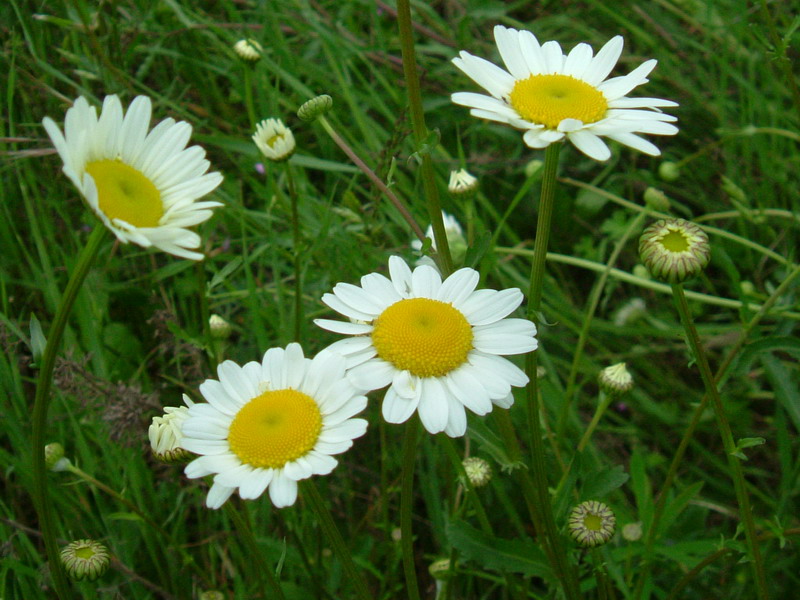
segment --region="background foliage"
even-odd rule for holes
[[[30,335],[34,315],[46,331],[72,265],[95,220],[63,175],[40,123],[46,114],[58,121],[79,94],[99,103],[106,94],[153,97],[155,118],[187,119],[225,182],[213,196],[226,204],[200,229],[208,259],[200,265],[108,241],[73,311],[57,374],[49,437],[64,444],[73,462],[132,501],[167,530],[166,540],[108,495],[61,472],[50,479],[64,541],[88,536],[106,541],[115,557],[112,570],[97,583],[78,585],[87,598],[191,598],[201,590],[222,589],[231,598],[254,597],[247,559],[225,514],[204,509],[205,485],[152,460],[146,440],[148,420],[213,374],[200,295],[235,328],[219,356],[243,363],[291,340],[292,264],[289,205],[283,171],[268,163],[261,169],[245,104],[245,66],[231,50],[235,40],[251,36],[265,47],[264,57],[251,70],[256,118],[279,117],[295,130],[299,150],[293,161],[301,199],[306,316],[329,316],[318,298],[335,284],[384,268],[391,253],[413,259],[407,225],[317,125],[302,124],[294,115],[301,102],[322,92],[335,98],[330,120],[359,154],[407,200],[421,225],[427,224],[407,114],[394,9],[383,1],[188,2],[153,0],[40,2],[11,0],[0,7],[3,162],[0,195],[0,403],[0,467],[0,598],[44,598],[48,585],[30,497],[29,422],[36,368]],[[688,357],[670,296],[643,286],[643,278],[608,279],[570,390],[569,374],[589,295],[598,275],[573,259],[602,265],[635,218],[647,187],[659,187],[670,199],[669,213],[717,227],[710,268],[689,288],[739,304],[696,302],[691,306],[714,365],[738,339],[754,308],[774,291],[797,261],[800,116],[761,7],[739,0],[659,0],[652,2],[517,2],[446,0],[415,3],[417,46],[429,127],[439,129],[441,142],[432,152],[446,209],[466,225],[473,249],[466,260],[480,269],[487,287],[525,287],[535,222],[537,183],[523,168],[542,155],[523,146],[518,131],[474,119],[448,99],[451,92],[476,89],[449,61],[461,49],[495,60],[493,24],[532,29],[541,40],[556,39],[567,49],[584,40],[596,49],[617,33],[627,40],[617,73],[627,72],[651,56],[660,62],[642,94],[677,100],[680,134],[655,141],[682,170],[674,182],[658,178],[659,160],[614,146],[612,160],[600,165],[570,147],[563,152],[551,252],[563,256],[548,263],[540,360],[548,424],[555,423],[566,393],[574,397],[563,434],[548,439],[554,487],[595,407],[598,369],[624,359],[636,379],[636,389],[607,413],[589,449],[578,458],[574,484],[555,500],[560,520],[577,500],[600,499],[614,507],[619,525],[648,521],[663,475],[703,387]],[[722,389],[735,437],[764,437],[766,444],[747,450],[746,473],[774,597],[798,588],[799,563],[790,531],[798,526],[800,390],[797,360],[798,287],[792,286],[754,331]],[[478,535],[469,510],[455,515],[464,493],[437,437],[427,436],[420,450],[414,527],[423,591],[432,598],[436,583],[424,570],[434,559],[461,552],[453,598],[550,597],[519,494],[493,441],[493,421],[472,416],[473,433],[458,449],[492,460],[496,477],[481,494],[498,538]],[[679,598],[752,598],[753,590],[735,514],[735,498],[718,435],[709,414],[693,438],[672,494],[649,589],[663,599],[685,573],[716,551],[720,555],[692,580]],[[401,428],[382,423],[375,393],[367,414],[371,427],[333,474],[319,483],[377,598],[404,598],[399,546],[396,539]],[[265,499],[248,505],[260,547],[280,570],[289,597],[345,598],[348,587],[302,497],[294,507],[276,512]],[[643,543],[618,536],[599,553],[621,598],[630,595]],[[457,202],[446,196],[447,175],[461,165],[480,178],[482,191],[473,202]],[[789,2],[768,5],[790,59],[798,57]],[[308,355],[337,339],[308,322],[302,331]],[[629,274],[638,265],[634,231],[615,264]],[[619,309],[639,297],[647,308],[623,320]],[[515,405],[511,416],[524,428],[523,410]]]

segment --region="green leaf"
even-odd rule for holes
[[[651,524],[654,510],[653,501],[652,487],[646,472],[646,465],[644,455],[640,449],[636,448],[631,457],[629,466],[631,478],[631,482],[640,518],[645,528],[648,528]]]
[[[738,358],[731,369],[733,375],[743,376],[749,371],[754,360],[762,354],[769,353],[776,351],[782,351],[800,357],[800,339],[796,337],[773,336],[765,339],[761,339],[745,346]]]
[[[485,232],[477,238],[472,245],[467,250],[464,263],[466,267],[477,268],[477,267],[489,249],[492,237],[491,233]]]
[[[414,159],[418,164],[422,164],[422,157],[426,155],[430,155],[433,150],[440,144],[441,134],[438,128],[431,131],[429,131],[426,137],[418,147],[416,151],[409,156],[407,160],[407,165]]]
[[[671,524],[675,521],[680,514],[686,507],[691,500],[699,493],[705,483],[701,481],[690,485],[674,498],[666,503],[662,517],[659,526],[659,533],[662,534],[666,532]]]
[[[585,478],[581,490],[581,497],[585,499],[601,499],[605,497],[612,491],[624,485],[630,478],[629,474],[625,472],[623,466],[619,465],[613,467],[590,473]]]
[[[520,573],[526,576],[538,577],[550,581],[555,579],[542,550],[539,546],[528,540],[510,540],[496,537],[482,532],[474,528],[465,522],[456,520],[448,524],[446,531],[450,543],[460,552],[463,559],[471,561],[486,569],[504,572]]]
[[[800,432],[800,388],[796,371],[791,371],[776,357],[767,355],[760,358],[764,368],[764,372],[774,391],[776,399],[789,416],[796,430]]]
[[[518,468],[526,468],[526,465],[520,461],[512,461],[506,452],[503,444],[497,435],[479,420],[473,420],[469,426],[470,437],[478,443],[483,451],[490,455],[501,467],[502,472],[509,473]]]
[[[222,283],[235,271],[242,265],[242,257],[236,257],[213,276],[212,280],[207,285],[207,292],[209,292]]]
[[[132,521],[143,522],[142,517],[134,513],[130,512],[115,512],[107,515],[107,519],[108,518],[112,520],[123,521]]]
[[[31,313],[30,324],[31,347],[34,363],[38,364],[44,352],[47,342],[40,323],[38,319],[34,313]]]
[[[742,452],[743,449],[756,446],[762,445],[766,442],[765,438],[757,437],[753,438],[743,438],[737,441],[735,450],[731,452],[732,455],[737,457],[743,460],[748,460],[747,456]]]

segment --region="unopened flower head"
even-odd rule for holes
[[[177,407],[164,407],[164,415],[153,417],[148,433],[153,455],[159,460],[166,463],[178,463],[186,461],[193,455],[182,447],[182,425],[189,415],[189,409],[194,403],[184,393],[183,398],[185,405]]]
[[[331,110],[333,103],[331,96],[324,94],[315,97],[305,102],[297,111],[297,116],[302,120],[306,122],[312,122],[329,112]]]
[[[361,277],[361,286],[341,282],[322,298],[323,303],[348,318],[362,320],[363,324],[320,319],[314,321],[322,328],[352,337],[334,343],[330,349],[347,357],[350,380],[360,389],[375,390],[389,386],[382,404],[383,417],[390,423],[403,423],[417,411],[425,429],[431,433],[443,432],[452,437],[464,436],[467,424],[465,408],[481,416],[489,413],[494,405],[507,409],[514,403],[511,388],[525,386],[528,380],[524,372],[502,356],[527,353],[537,348],[536,325],[525,319],[507,318],[522,302],[523,294],[516,288],[499,291],[484,289],[475,291],[480,278],[478,271],[468,268],[459,269],[444,280],[434,268],[423,264],[412,271],[401,257],[394,256],[389,259],[389,278],[375,272]]]
[[[65,570],[69,577],[76,581],[86,580],[94,581],[104,574],[109,565],[110,555],[106,546],[99,542],[87,539],[82,539],[70,543],[61,550],[60,557]]]
[[[47,116],[43,124],[64,164],[63,172],[75,185],[91,209],[122,243],[134,243],[144,247],[154,247],[180,257],[199,260],[204,256],[190,250],[200,247],[200,236],[186,228],[205,222],[213,214],[210,209],[222,205],[213,201],[196,202],[214,189],[222,182],[222,176],[215,172],[207,173],[209,166],[204,150],[197,145],[186,148],[192,129],[191,125],[168,118],[147,133],[151,117],[151,100],[144,96],[136,97],[124,115],[119,97],[112,95],[105,98],[99,119],[95,108],[83,97],[78,98],[66,114],[64,132]]]
[[[65,457],[65,452],[63,446],[59,443],[51,443],[46,445],[44,450],[45,456],[45,464],[48,469],[55,472],[59,472],[67,470],[71,464],[70,460]]]
[[[617,396],[624,394],[632,389],[634,384],[633,379],[626,367],[626,363],[622,362],[605,368],[601,370],[598,376],[598,381],[601,389],[607,394]]]
[[[232,328],[229,322],[219,315],[213,313],[209,318],[209,328],[212,336],[216,339],[225,339],[229,337],[232,331]]]
[[[667,182],[673,182],[679,179],[681,174],[680,166],[677,163],[669,161],[663,161],[658,168],[658,173],[661,179]]]
[[[573,508],[569,516],[568,527],[571,537],[580,545],[584,547],[594,547],[604,544],[610,540],[615,531],[616,522],[615,515],[607,505],[598,501],[586,501]]]
[[[452,576],[451,566],[451,562],[449,558],[444,558],[434,561],[429,567],[429,572],[432,577],[437,580],[446,580]]]
[[[226,596],[220,591],[214,590],[203,591],[198,597],[198,600],[225,600]]]
[[[624,539],[628,541],[637,541],[642,538],[643,533],[642,522],[634,522],[632,523],[628,523],[623,526],[621,533]]]
[[[492,470],[490,464],[485,460],[479,457],[471,456],[463,460],[463,466],[468,479],[473,487],[482,487],[490,482],[492,475]]]
[[[639,242],[639,252],[641,260],[653,276],[673,284],[680,283],[700,273],[710,260],[710,247],[708,237],[705,232],[696,225],[683,219],[658,220],[644,230]]]
[[[668,197],[662,190],[652,187],[648,187],[645,191],[643,196],[646,206],[654,211],[665,212],[669,211],[670,207],[670,202]]]
[[[463,51],[452,62],[476,83],[488,91],[489,95],[466,92],[452,94],[452,102],[469,107],[473,116],[507,124],[525,131],[523,140],[531,148],[544,148],[555,142],[567,139],[586,155],[602,162],[610,157],[610,150],[601,138],[606,137],[650,155],[658,156],[661,150],[637,134],[674,135],[679,130],[672,124],[677,118],[661,113],[661,108],[678,106],[675,102],[656,98],[630,98],[626,95],[636,87],[648,81],[647,77],[656,65],[657,60],[648,60],[625,76],[606,79],[619,59],[623,46],[623,37],[617,36],[606,43],[595,57],[589,44],[580,43],[565,56],[558,42],[549,41],[541,45],[532,32],[510,29],[499,25],[494,28],[495,41],[508,72],[483,59]]]
[[[239,57],[248,62],[254,62],[259,60],[263,53],[263,49],[260,43],[253,39],[249,38],[245,39],[241,39],[234,44],[234,50]]]
[[[633,324],[646,315],[646,302],[641,298],[631,298],[618,309],[614,315],[613,320],[614,325],[621,326]]]
[[[458,264],[463,260],[466,254],[467,244],[462,227],[454,216],[448,214],[442,211],[442,218],[449,249],[454,262]],[[437,249],[436,242],[434,236],[433,226],[429,225],[424,235],[432,241],[431,248]],[[411,248],[418,252],[422,249],[422,243],[418,238],[411,241]],[[426,264],[430,266],[435,266],[435,263],[428,257],[423,257],[417,261],[417,265]]]
[[[281,162],[289,159],[295,151],[296,144],[292,131],[287,127],[283,123],[280,119],[270,118],[259,123],[255,133],[252,138],[258,148],[267,159],[274,162]]]
[[[448,190],[453,196],[467,197],[474,194],[477,190],[479,186],[478,179],[464,169],[461,169],[456,171],[452,171],[450,175]]]
[[[209,508],[219,508],[237,489],[241,499],[257,499],[268,489],[271,501],[277,508],[292,505],[296,500],[299,481],[315,475],[328,475],[338,464],[334,456],[351,448],[354,439],[366,433],[367,421],[353,417],[366,407],[367,399],[345,376],[346,359],[337,353],[322,351],[314,359],[305,358],[299,344],[293,343],[285,348],[272,348],[265,353],[261,362],[249,362],[242,367],[231,361],[222,362],[217,369],[218,380],[208,379],[199,388],[207,402],[193,405],[182,427],[184,448],[201,456],[186,466],[185,473],[190,479],[214,475],[213,483],[205,502]]]

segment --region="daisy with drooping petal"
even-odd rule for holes
[[[215,172],[207,173],[210,164],[205,158],[205,151],[198,146],[186,147],[192,130],[191,125],[168,118],[148,132],[151,115],[151,100],[144,96],[135,97],[124,116],[121,103],[116,95],[105,97],[100,117],[84,97],[78,98],[66,114],[63,133],[51,118],[45,117],[43,124],[64,164],[63,171],[78,189],[94,212],[122,243],[132,242],[144,247],[154,247],[180,257],[196,260],[203,259],[202,254],[190,250],[200,246],[200,236],[186,228],[206,221],[212,214],[211,208],[222,205],[215,201],[195,202],[213,190],[222,182],[222,176]]]
[[[523,138],[528,147],[542,148],[566,138],[587,156],[600,161],[610,158],[610,150],[600,137],[606,137],[650,155],[658,156],[661,150],[637,134],[674,135],[679,129],[670,123],[678,119],[661,112],[661,108],[678,106],[676,102],[655,98],[630,98],[625,95],[645,82],[658,61],[648,60],[627,75],[606,79],[618,61],[623,45],[622,36],[613,37],[594,57],[592,48],[586,43],[577,44],[566,56],[557,42],[549,41],[541,45],[531,31],[521,31],[497,25],[494,29],[495,39],[506,71],[483,59],[463,51],[452,62],[479,85],[488,91],[490,96],[469,92],[452,93],[452,102],[469,108],[473,116],[507,124],[525,131]]]
[[[277,508],[292,505],[297,497],[297,482],[315,475],[328,475],[338,462],[331,456],[349,450],[353,440],[366,432],[367,421],[351,417],[364,410],[367,400],[345,375],[345,358],[325,350],[312,359],[304,358],[300,344],[292,343],[286,349],[272,348],[265,353],[261,363],[253,361],[241,366],[229,360],[218,366],[218,380],[205,380],[199,391],[208,402],[195,404],[189,408],[188,418],[182,423],[182,447],[201,456],[186,466],[185,473],[190,479],[214,474],[213,484],[205,502],[209,508],[218,509],[237,489],[242,499],[257,499],[268,487],[271,501]]]
[[[389,259],[390,279],[374,272],[361,278],[361,287],[341,282],[321,300],[329,307],[356,322],[345,322],[317,319],[316,324],[325,329],[354,337],[336,342],[329,348],[347,357],[349,377],[358,388],[374,390],[389,386],[382,405],[383,416],[389,423],[403,423],[417,410],[424,427],[431,433],[445,432],[452,437],[462,436],[466,430],[466,408],[479,415],[490,413],[493,404],[506,409],[513,404],[511,386],[522,387],[529,381],[523,371],[501,356],[525,353],[537,349],[536,326],[526,319],[507,318],[521,303],[524,297],[518,288],[503,290],[475,289],[479,280],[478,271],[464,267],[443,280],[434,267],[420,265],[412,272],[402,258],[394,256]]]

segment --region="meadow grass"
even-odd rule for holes
[[[197,598],[202,591],[221,590],[226,598],[258,598],[260,570],[228,512],[205,509],[206,484],[152,458],[146,432],[150,419],[186,394],[200,401],[198,386],[223,358],[245,364],[294,339],[294,246],[286,171],[262,158],[250,139],[257,120],[277,116],[293,129],[298,146],[291,163],[298,196],[303,314],[299,336],[309,357],[341,337],[317,328],[310,319],[334,316],[319,300],[336,283],[384,269],[391,254],[414,261],[408,224],[317,123],[303,123],[294,115],[301,103],[322,92],[333,96],[330,124],[407,205],[423,229],[429,222],[416,152],[430,156],[444,210],[459,219],[468,235],[467,265],[480,270],[482,287],[527,289],[542,171],[526,176],[525,167],[545,154],[526,147],[515,129],[470,117],[449,95],[477,88],[449,62],[462,49],[498,62],[491,31],[494,24],[533,30],[540,40],[556,39],[567,49],[584,40],[597,49],[616,33],[626,37],[618,75],[653,57],[659,61],[642,95],[676,100],[679,134],[655,139],[664,156],[655,159],[616,144],[610,161],[598,164],[567,144],[561,153],[539,331],[546,471],[556,522],[565,534],[568,512],[581,500],[602,500],[616,513],[617,533],[610,543],[588,552],[562,537],[586,598],[756,598],[756,591],[729,466],[710,408],[699,416],[669,490],[647,570],[643,569],[647,535],[674,454],[705,391],[667,287],[642,274],[635,240],[659,212],[708,226],[713,258],[701,277],[686,283],[692,315],[717,379],[734,438],[763,438],[765,443],[745,448],[743,465],[770,597],[786,598],[800,585],[796,541],[798,530],[800,395],[797,282],[782,285],[798,267],[800,102],[782,61],[798,55],[789,3],[767,3],[774,30],[760,5],[737,0],[660,0],[648,3],[449,1],[412,3],[426,124],[439,132],[424,149],[413,143],[394,3],[366,1],[200,2],[157,1],[40,3],[11,0],[3,5],[0,225],[0,431],[0,599],[53,597],[32,496],[31,412],[40,353],[62,291],[96,220],[67,180],[40,122],[47,115],[61,124],[65,110],[81,94],[97,105],[108,94],[152,97],[155,121],[170,116],[193,124],[193,137],[226,180],[210,197],[225,204],[199,228],[206,260],[196,263],[113,241],[108,234],[74,306],[56,367],[46,440],[62,443],[71,462],[125,499],[127,503],[69,472],[47,474],[61,543],[86,537],[104,541],[114,556],[110,571],[94,583],[74,583],[76,598]],[[525,468],[502,446],[497,408],[486,418],[469,414],[470,433],[452,441],[425,433],[418,448],[413,501],[414,557],[422,598],[558,598],[560,591],[530,520],[516,475]],[[314,479],[375,599],[409,598],[398,537],[403,427],[382,421],[379,392],[373,392],[364,415],[371,425],[329,477]],[[286,598],[349,598],[354,591],[302,488],[296,505],[276,510],[265,496],[254,502],[229,501],[245,514],[265,562],[275,567]],[[636,387],[609,405],[584,451],[574,452],[598,405],[597,373],[603,368],[624,360]],[[456,465],[466,454],[488,459],[495,473],[487,488],[467,489]],[[463,167],[479,177],[481,189],[472,200],[447,195],[449,171]],[[244,36],[260,41],[265,53],[249,66],[231,48]],[[211,313],[221,315],[234,329],[227,341],[211,343],[206,322]],[[527,443],[525,393],[519,389],[509,417]],[[448,557],[454,571],[441,581],[428,574],[429,565]],[[645,205],[645,190],[662,189],[669,205]],[[665,161],[679,165],[679,177],[667,181],[658,175]],[[634,300],[644,306],[625,319],[619,313]]]

